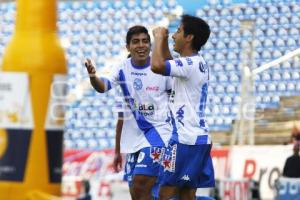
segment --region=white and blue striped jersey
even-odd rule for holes
[[[166,66],[166,75],[173,77],[173,83],[169,106],[171,111],[167,121],[173,125],[173,130],[171,139],[183,144],[191,145],[200,144],[211,144],[211,139],[208,133],[208,128],[205,116],[205,108],[206,104],[209,80],[209,69],[201,55],[195,55],[190,57],[182,57],[172,60],[168,60],[165,62]]]
[[[167,91],[172,89],[171,77],[166,77],[153,73],[150,66],[150,57],[146,66],[135,66],[132,62],[131,58],[128,58],[119,65],[112,68],[109,74],[105,77],[100,77],[105,83],[107,91],[116,85],[120,85],[123,94],[125,106],[123,106],[124,110],[124,119],[121,137],[121,153],[133,153],[145,147],[156,146],[165,146],[168,142],[171,136],[172,130],[171,126],[165,122],[168,112],[168,101],[169,99]]]

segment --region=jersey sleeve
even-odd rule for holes
[[[178,58],[173,60],[169,60],[165,61],[166,71],[166,76],[177,77],[188,78],[192,72],[193,70],[193,62],[191,58],[187,57],[188,58]]]
[[[104,82],[105,86],[105,91],[107,91],[113,88],[118,85],[119,81],[119,76],[120,66],[111,66],[109,69],[102,72],[100,77],[99,78]]]

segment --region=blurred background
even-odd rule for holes
[[[84,64],[85,58],[91,58],[95,63],[98,71],[103,71],[127,56],[125,37],[129,27],[139,23],[151,29],[159,25],[168,27],[171,36],[176,30],[182,14],[193,14],[207,21],[212,31],[210,38],[201,53],[211,69],[208,102],[206,109],[206,114],[214,144],[212,154],[214,162],[217,185],[214,189],[199,191],[199,195],[203,193],[217,199],[280,199],[282,195],[295,195],[300,199],[300,180],[285,178],[280,179],[286,159],[293,154],[293,148],[300,139],[300,0],[153,0],[109,0],[87,1],[57,1],[57,28],[60,41],[65,53],[67,64],[68,106],[66,108],[63,141],[64,145],[62,191],[65,199],[75,199],[81,195],[82,180],[88,180],[91,186],[90,192],[95,199],[129,199],[127,184],[122,181],[122,172],[114,173],[112,167],[115,139],[115,129],[117,114],[115,107],[119,95],[117,90],[113,90],[106,94],[98,94],[91,88]],[[6,47],[10,40],[15,28],[16,2],[0,0],[0,64]],[[289,187],[293,187],[294,194],[289,194]],[[171,48],[173,42],[170,36],[169,41]]]

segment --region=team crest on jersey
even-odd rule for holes
[[[175,59],[176,66],[181,67],[183,67],[183,64],[181,60],[177,59],[176,61]]]
[[[208,68],[207,65],[204,63],[200,62],[199,65],[199,69],[203,74],[207,69]]]
[[[175,172],[176,166],[176,158],[177,144],[176,144],[172,146],[171,150],[166,151],[163,156],[162,162],[161,163],[164,168],[164,171]]]
[[[151,147],[150,150],[150,156],[152,159],[154,164],[155,163],[160,163],[162,156],[164,152],[164,148],[158,147]]]
[[[143,84],[140,78],[136,78],[134,81],[133,86],[135,90],[141,90],[143,86]]]

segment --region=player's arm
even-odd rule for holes
[[[169,75],[169,73],[170,69],[166,66],[165,61],[172,58],[170,51],[168,47],[168,31],[167,29],[162,27],[158,27],[153,30],[154,42],[154,48],[152,54],[151,66],[151,70],[155,73],[165,75]]]
[[[104,93],[107,89],[107,84],[102,78],[102,80],[96,77],[96,71],[95,67],[92,63],[90,59],[87,59],[85,63],[85,66],[89,74],[90,80],[90,82],[93,87],[96,91],[100,93]]]
[[[118,119],[116,127],[115,145],[115,155],[113,163],[113,165],[115,172],[119,172],[122,168],[122,156],[120,150],[120,143],[121,135],[123,124],[123,113],[119,112],[118,115]]]

